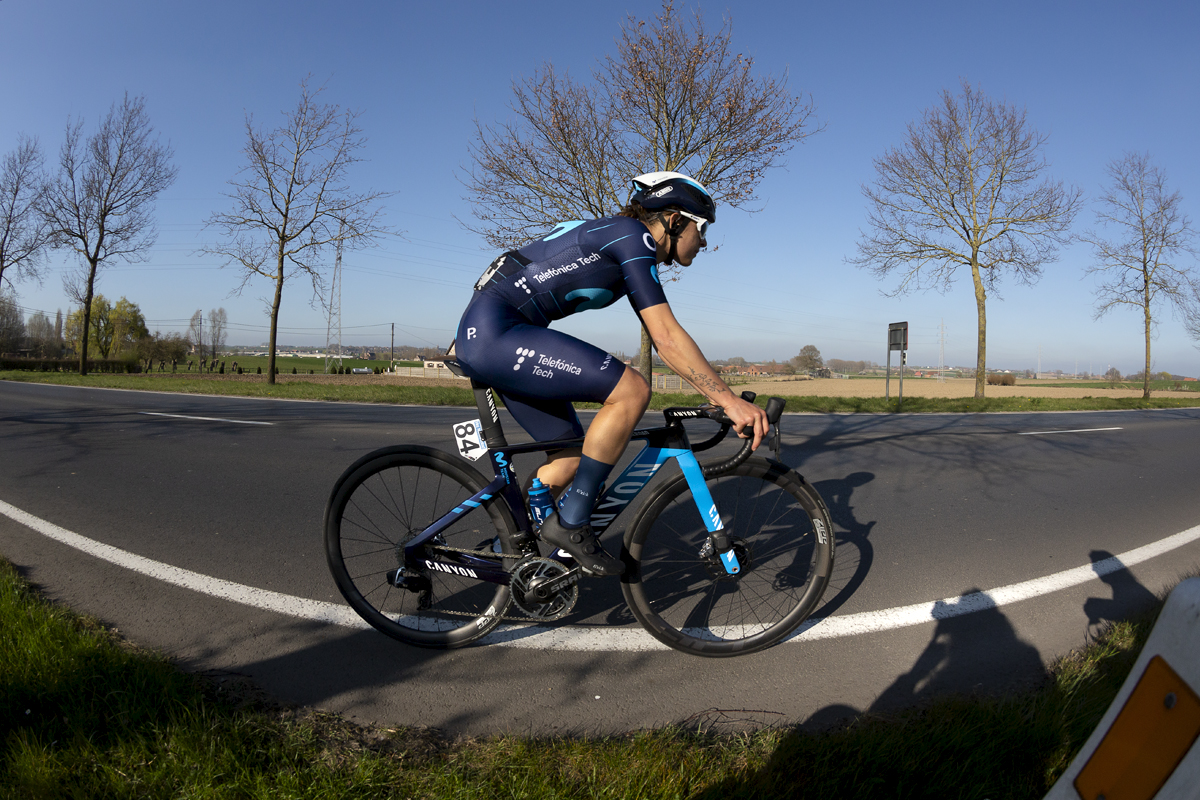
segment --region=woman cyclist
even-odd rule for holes
[[[567,484],[572,485],[558,513],[548,518],[538,533],[542,540],[571,554],[586,571],[602,575],[621,574],[624,564],[603,550],[589,523],[595,495],[628,444],[629,437],[648,406],[651,391],[643,377],[597,347],[549,327],[551,322],[588,309],[605,307],[626,295],[664,361],[729,416],[740,438],[744,427],[753,426],[754,449],[768,427],[764,410],[736,396],[711,367],[696,344],[675,319],[658,278],[657,264],[690,265],[706,241],[707,227],[715,222],[715,203],[703,185],[677,172],[654,172],[636,177],[628,204],[616,217],[561,223],[543,237],[497,258],[480,279],[459,325],[454,352],[467,375],[494,387],[517,422],[538,442],[583,437],[584,430],[570,401],[589,401],[603,404],[588,429],[582,447],[551,451],[536,475],[557,496]]]

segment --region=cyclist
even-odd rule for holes
[[[715,222],[715,203],[704,186],[681,173],[662,171],[637,176],[627,205],[616,217],[562,222],[541,238],[497,258],[479,280],[457,331],[455,353],[466,374],[495,388],[518,423],[539,442],[576,438],[585,435],[571,400],[602,403],[585,436],[583,447],[550,451],[536,475],[557,496],[566,485],[572,485],[558,512],[539,529],[540,539],[571,554],[586,571],[602,575],[621,574],[624,564],[603,550],[589,523],[596,493],[623,452],[651,397],[644,378],[599,348],[548,327],[554,321],[584,310],[606,307],[626,295],[665,362],[729,416],[742,439],[745,426],[753,425],[753,445],[756,449],[767,426],[765,411],[735,395],[713,370],[696,344],[674,317],[658,277],[657,264],[690,265],[706,241],[707,227]]]

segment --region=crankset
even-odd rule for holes
[[[511,571],[510,586],[513,602],[527,616],[546,621],[560,619],[572,611],[579,597],[578,581],[582,570],[578,567],[569,569],[563,564],[548,558],[528,556],[519,561]]]

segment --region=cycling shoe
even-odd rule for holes
[[[538,533],[539,538],[549,544],[566,551],[588,572],[603,576],[623,574],[624,564],[620,560],[609,555],[600,544],[596,535],[589,525],[576,528],[566,528],[561,525],[558,514],[554,514],[543,523]]]

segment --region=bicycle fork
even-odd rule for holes
[[[698,509],[709,533],[708,539],[700,554],[707,559],[714,552],[728,575],[737,575],[742,569],[734,549],[732,541],[726,532],[718,510],[705,481],[702,471],[692,450],[682,450],[672,454],[677,458]]]
[[[667,460],[674,457],[680,465],[699,512],[709,533],[709,537],[700,553],[701,558],[709,559],[716,553],[726,574],[737,575],[742,569],[733,548],[732,541],[726,532],[718,510],[705,481],[702,470],[693,451],[687,448],[678,448],[646,446],[619,477],[608,486],[597,503],[591,517],[591,525],[598,534],[603,531]]]

